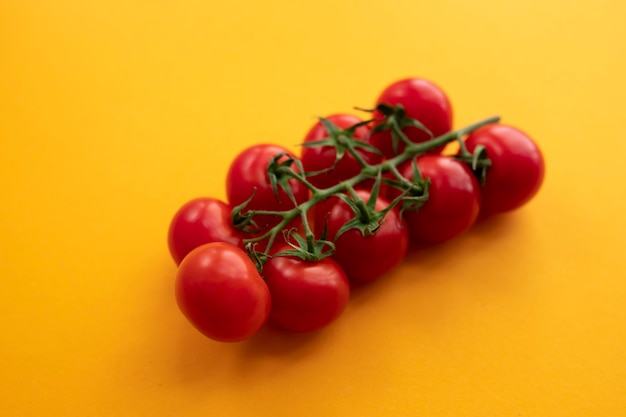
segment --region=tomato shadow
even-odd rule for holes
[[[502,239],[511,234],[511,228],[514,228],[516,223],[511,217],[511,215],[501,215],[478,220],[470,229],[461,235],[442,243],[411,243],[404,261],[413,267],[429,269],[441,267],[443,263],[451,262],[452,260],[456,260],[463,256],[472,256],[479,252],[488,251],[500,242]]]
[[[465,233],[445,242],[439,243],[420,243],[412,242],[402,262],[399,266],[377,281],[354,286],[351,298],[351,303],[357,306],[368,301],[386,291],[397,291],[399,286],[408,289],[414,286],[422,288],[431,280],[451,279],[458,279],[458,273],[453,276],[444,272],[450,270],[452,263],[456,265],[453,269],[458,270],[458,266],[470,257],[482,257],[487,256],[505,239],[509,239],[510,235],[515,233],[515,228],[521,227],[520,222],[515,220],[515,215],[500,215],[482,220]],[[471,276],[470,273],[463,276]]]
[[[192,384],[201,384],[209,392],[215,384],[226,382],[223,378],[236,380],[238,384],[247,383],[246,378],[256,379],[255,375],[263,374],[267,376],[278,375],[281,369],[296,365],[323,347],[327,329],[309,333],[296,333],[285,331],[268,322],[256,335],[244,341],[228,343],[214,341],[207,338],[194,329],[185,321],[179,325],[175,336],[174,355],[177,359],[176,372],[183,383]]]
[[[517,216],[515,212],[511,213],[508,213],[496,215],[484,218],[480,217],[470,230],[465,235],[475,238],[490,240],[496,240],[502,237],[510,234],[510,229],[520,222],[514,220]]]
[[[317,331],[304,333],[292,332],[282,329],[270,322],[268,322],[256,335],[243,344],[239,354],[251,359],[269,357],[302,357],[313,351],[325,337],[324,336],[326,329],[321,329]]]
[[[394,269],[383,276],[371,282],[351,283],[350,291],[351,290],[349,303],[352,308],[356,307],[357,308],[362,305],[367,303],[371,300],[379,297],[391,288],[398,283],[399,273],[398,269]]]
[[[233,357],[233,361],[230,366],[230,373],[236,376],[238,385],[247,384],[258,384],[274,379],[288,379],[300,373],[302,368],[313,357],[323,356],[325,350],[332,346],[332,341],[329,337],[333,332],[333,324],[323,329],[314,332],[304,333],[289,332],[277,327],[269,322],[257,334],[248,340],[238,345]]]

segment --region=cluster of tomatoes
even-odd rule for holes
[[[448,97],[438,86],[424,79],[410,78],[393,83],[382,92],[366,120],[347,114],[335,114],[319,120],[305,136],[299,157],[279,145],[257,144],[243,151],[232,161],[227,177],[227,202],[208,197],[194,199],[181,207],[171,221],[169,232],[169,250],[178,267],[175,290],[177,302],[183,314],[203,334],[217,341],[239,341],[251,337],[269,321],[286,330],[300,332],[319,330],[336,320],[346,308],[353,285],[373,281],[385,275],[402,261],[411,242],[436,243],[447,241],[467,231],[477,220],[519,208],[536,194],[543,180],[544,164],[541,152],[531,138],[517,128],[490,121],[452,132],[452,108]],[[453,153],[446,152],[448,141],[458,144]]]

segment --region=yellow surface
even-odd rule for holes
[[[626,97],[626,3],[610,0],[573,2],[546,0],[512,1],[247,1],[35,1],[5,0],[0,3],[0,342],[0,415],[9,416],[622,416],[626,407],[626,272],[624,160],[626,145],[623,128]],[[456,127],[496,114],[534,136],[548,159],[546,182],[538,197],[521,210],[493,221],[442,247],[411,254],[398,270],[356,295],[340,320],[319,334],[297,336],[268,331],[243,344],[220,344],[204,338],[187,323],[175,306],[172,287],[175,268],[166,249],[165,236],[171,214],[188,199],[205,194],[224,198],[224,181],[229,161],[246,145],[267,141],[294,147],[317,116],[370,105],[384,85],[404,76],[426,76],[443,86],[454,102]]]

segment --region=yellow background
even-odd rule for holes
[[[570,2],[550,0],[508,1],[278,1],[2,0],[0,8],[0,414],[8,416],[619,416],[626,412],[626,272],[624,160],[626,141],[623,127],[626,93],[626,2],[605,0]],[[339,322],[313,336],[265,331],[244,344],[220,344],[204,338],[183,319],[172,298],[175,267],[165,246],[169,218],[187,200],[204,194],[224,198],[224,181],[230,160],[247,145],[269,141],[294,148],[316,117],[371,105],[384,85],[404,76],[428,77],[442,86],[453,100],[456,128],[494,114],[534,136],[547,159],[546,181],[539,195],[525,208],[488,223],[441,247],[412,253],[394,273],[356,294]]]

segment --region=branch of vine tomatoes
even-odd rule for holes
[[[357,159],[362,167],[360,173],[346,180],[328,188],[319,188],[309,182],[300,162],[291,158],[286,161],[278,162],[285,154],[276,155],[266,169],[276,195],[279,186],[292,198],[288,180],[294,179],[308,188],[311,193],[310,199],[288,210],[280,211],[244,210],[252,198],[233,209],[232,216],[234,226],[242,230],[250,231],[250,226],[255,227],[254,216],[274,216],[281,219],[277,224],[260,234],[244,241],[251,256],[256,262],[259,269],[270,256],[271,249],[279,233],[287,233],[286,240],[293,250],[278,253],[271,256],[278,256],[286,254],[308,260],[318,260],[333,255],[334,245],[323,238],[316,240],[309,224],[307,214],[317,204],[334,196],[341,198],[350,206],[359,220],[366,219],[360,226],[356,221],[346,225],[343,232],[356,227],[363,233],[375,233],[377,225],[372,223],[380,222],[386,213],[403,200],[402,210],[417,210],[428,198],[428,185],[421,179],[417,165],[413,163],[414,175],[413,183],[402,178],[397,169],[399,165],[417,156],[456,140],[461,143],[461,153],[456,158],[471,165],[473,170],[480,172],[484,175],[491,164],[484,150],[477,148],[472,155],[462,144],[462,137],[484,126],[496,123],[501,119],[497,116],[488,118],[420,143],[412,143],[400,129],[406,125],[421,127],[421,123],[404,115],[403,108],[384,108],[385,126],[392,131],[405,146],[401,153],[378,164],[371,165]],[[320,143],[320,145],[333,146],[342,154],[346,151],[356,156],[355,147],[363,144],[351,137],[356,125],[342,131],[327,121],[322,121],[333,140]],[[374,205],[382,179],[381,175],[389,171],[396,177],[397,181],[386,179],[385,183],[399,189],[401,193],[384,210],[376,211]],[[367,179],[376,179],[371,192],[374,197],[367,202],[360,199],[353,190],[356,185]],[[285,229],[297,216],[301,216],[305,239],[293,233],[294,243],[290,239],[292,233]],[[267,240],[265,250],[259,253],[255,251],[255,243]]]

